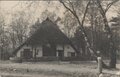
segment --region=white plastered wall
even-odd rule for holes
[[[25,49],[31,49],[29,50],[33,52],[33,58],[35,53],[35,47],[37,51],[38,49],[38,55],[37,53],[36,57],[42,57],[42,46],[33,47],[32,49],[32,46],[28,46],[24,45],[17,53],[16,55],[17,57],[21,57],[21,52]]]
[[[36,49],[38,50],[38,55],[37,53],[36,57],[42,57],[43,55],[42,50],[42,46],[38,46]]]
[[[71,52],[75,52],[75,50],[69,45],[64,45],[64,57],[69,57],[68,53]]]
[[[24,45],[20,50],[19,49],[16,56],[19,57],[21,57],[21,52],[25,49],[30,49],[31,52],[32,50],[33,49],[29,46]]]
[[[64,45],[64,47],[61,45],[57,45],[57,48],[55,49],[60,50],[64,50],[64,57],[69,57],[68,53],[71,52],[75,52],[75,50],[69,45]],[[25,49],[30,49],[33,53],[33,58],[35,53],[35,48],[33,46],[33,48],[30,46],[26,46],[26,45],[22,47],[17,53],[17,57],[21,57],[21,51],[23,51]],[[36,47],[36,50],[38,50],[38,55],[37,53],[36,57],[42,57],[43,55],[42,50],[42,46],[40,45]],[[58,52],[57,55],[58,57]]]

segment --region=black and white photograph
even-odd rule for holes
[[[120,77],[120,0],[0,0],[0,77]]]

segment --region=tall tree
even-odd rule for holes
[[[101,15],[102,15],[105,27],[106,32],[107,31],[110,44],[110,64],[109,62],[110,68],[116,68],[116,48],[113,40],[114,38],[113,39],[113,34],[109,26],[106,14],[109,9],[112,5],[118,1],[120,0],[114,0],[107,4],[107,7],[104,9],[102,5],[100,0],[96,0],[96,3],[99,9]]]
[[[1,12],[0,15],[0,59],[4,59],[8,58],[8,54],[9,46],[9,38],[7,34],[7,32],[5,28],[6,28],[5,19],[5,18],[2,14]]]
[[[66,1],[60,0],[59,0],[67,10],[71,13],[72,13],[72,14],[76,19],[79,25],[79,29],[80,29],[84,38],[88,49],[89,49],[90,53],[92,53],[94,56],[95,57],[99,56],[97,54],[92,47],[89,40],[86,32],[84,28],[84,23],[88,9],[88,8],[90,4],[91,0],[86,1],[87,3],[85,10],[85,12],[83,14],[83,18],[79,18],[78,12],[76,11],[75,6],[71,0]],[[98,6],[98,8],[101,10],[99,10],[103,18],[103,19],[105,26],[106,27],[110,37],[111,46],[111,50],[112,49],[110,53],[112,53],[110,54],[114,56],[111,56],[110,66],[111,68],[115,68],[116,66],[116,56],[115,51],[114,53],[115,48],[113,44],[114,44],[112,41],[112,37],[111,39],[112,35],[111,31],[108,25],[107,19],[105,14],[108,10],[115,2],[116,1],[113,1],[107,5],[107,7],[105,11],[103,9],[102,5],[101,5],[99,0],[97,0],[96,3]],[[103,62],[103,67],[108,67],[104,64]],[[80,2],[78,0],[75,1]],[[68,4],[70,5],[67,5]]]
[[[64,16],[61,20],[61,24],[65,25],[64,26],[62,30],[63,30],[63,31],[67,36],[68,37],[70,38],[73,37],[76,30],[77,25],[78,26],[75,19],[69,12],[65,12],[65,18]]]
[[[78,11],[77,11],[74,5],[75,2],[78,3],[82,1],[83,0],[77,0],[73,2],[70,0],[67,1],[59,0],[67,10],[71,13],[72,13],[72,14],[76,19],[78,23],[79,27],[78,26],[78,30],[80,30],[83,36],[86,43],[86,46],[89,51],[91,54],[91,55],[95,55],[93,56],[97,58],[97,54],[92,48],[89,40],[86,32],[84,27],[84,23],[88,9],[88,8],[90,4],[90,1],[92,0],[87,1],[86,0],[87,4],[85,7],[84,14],[83,12],[83,16],[81,19],[78,14],[80,12]],[[67,5],[68,4],[70,5]],[[78,51],[78,53],[79,53],[79,52]]]
[[[12,21],[10,27],[9,33],[10,35],[11,41],[13,48],[13,49],[20,45],[25,41],[28,36],[29,28],[28,30],[29,22],[29,17],[27,17],[25,12],[23,11],[19,11],[21,12],[17,12],[17,13],[13,15]]]

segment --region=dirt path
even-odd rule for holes
[[[97,77],[97,66],[96,62],[81,62],[78,64],[71,64],[67,62],[59,62],[61,63],[55,62],[47,62],[31,63],[18,63],[4,62],[0,62],[0,75],[3,75],[3,77],[79,77],[77,76],[82,77]],[[104,69],[103,72],[108,74],[108,76],[104,76],[107,77],[116,77],[114,76],[110,76],[109,74],[113,74],[113,75],[120,71],[120,70],[116,70],[112,69],[113,70],[108,70]],[[119,67],[120,67],[119,63],[118,66]]]
[[[0,75],[0,77],[57,77],[55,76],[48,75],[42,74],[28,74],[16,73],[10,73],[8,72],[4,73],[6,72],[1,72]],[[64,77],[62,76],[56,76],[59,77]]]
[[[30,77],[28,76],[33,77],[73,77],[78,75],[79,73],[79,72],[83,74],[83,73],[87,72],[85,73],[90,73],[94,70],[95,71],[97,70],[95,69],[97,68],[93,67],[97,65],[93,63],[89,64],[89,67],[86,63],[84,64],[85,63],[79,64],[70,64],[66,62],[59,63],[57,62],[44,62],[40,63],[42,62],[36,63],[13,63],[9,62],[7,63],[1,62],[0,65],[0,71],[4,72],[3,73],[2,75],[6,75],[5,74],[10,76],[11,75],[13,77],[15,76],[20,77],[20,76],[23,77]],[[89,72],[88,68],[92,68],[93,70],[91,71]]]

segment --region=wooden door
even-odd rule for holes
[[[59,60],[62,60],[64,57],[64,51],[62,50],[58,50],[58,54]]]

